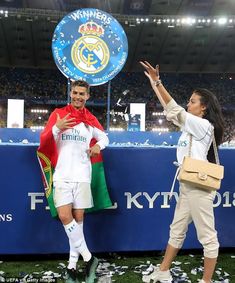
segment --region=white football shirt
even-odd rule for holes
[[[91,163],[89,155],[88,156],[87,151],[90,147],[90,142],[92,138],[96,139],[98,144],[102,150],[107,146],[109,142],[108,138],[104,132],[94,127],[87,125],[83,123],[79,123],[71,129],[68,129],[64,131],[61,131],[54,125],[52,129],[53,135],[57,145],[58,155],[58,159],[53,176],[53,181],[78,182],[91,182]]]

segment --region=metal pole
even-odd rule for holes
[[[67,84],[67,104],[71,103],[70,102],[70,87],[71,83],[69,78],[68,77]]]
[[[107,131],[109,131],[110,127],[110,104],[111,100],[110,102],[111,88],[111,81],[109,81],[108,84],[107,100]]]

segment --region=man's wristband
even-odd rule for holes
[[[159,78],[159,80],[153,81],[153,84],[156,86],[158,86],[162,84],[162,82]]]

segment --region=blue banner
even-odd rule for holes
[[[129,114],[128,129],[128,131],[140,131],[140,125],[141,115],[139,114]]]
[[[172,163],[175,159],[175,148],[134,148],[110,147],[104,150],[105,167],[107,182],[114,205],[112,209],[108,209],[97,213],[87,215],[84,224],[87,243],[90,249],[95,252],[130,251],[160,250],[165,248],[169,234],[169,226],[172,220],[174,209],[178,195],[178,189],[174,194],[172,201],[169,201],[169,190],[176,170]],[[27,254],[68,253],[68,242],[63,227],[59,221],[51,218],[50,213],[47,209],[47,205],[41,180],[39,165],[36,156],[36,146],[28,145],[0,145],[0,165],[1,169],[0,178],[1,197],[0,202],[0,254]],[[235,247],[235,228],[234,224],[235,206],[235,186],[233,178],[235,164],[235,149],[222,149],[220,152],[221,162],[225,167],[225,177],[222,183],[222,187],[218,192],[214,203],[216,219],[216,226],[221,247]],[[200,248],[193,226],[191,225],[183,248]]]
[[[180,132],[149,132],[130,132],[126,131],[122,132],[116,131],[107,132],[110,141],[110,145],[115,144],[129,145],[134,144],[140,144],[148,146],[166,145],[170,146],[177,145],[180,134]],[[39,139],[41,130],[33,130],[26,128],[22,129],[12,128],[0,128],[0,143],[28,143],[39,144]]]

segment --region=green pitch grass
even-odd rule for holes
[[[5,260],[0,263],[0,282],[3,282],[3,278],[7,279],[5,282],[58,282],[56,283],[64,282],[64,280],[58,277],[55,281],[47,279],[39,280],[45,276],[45,272],[52,271],[56,276],[60,276],[64,273],[67,262],[66,260],[53,260],[13,261]],[[150,257],[146,256],[130,257],[120,256],[116,254],[111,254],[113,255],[98,257],[104,259],[105,259],[106,265],[109,265],[108,269],[112,275],[113,282],[118,283],[135,283],[142,282],[141,277],[141,273],[137,273],[140,265],[159,264],[162,259],[162,255],[155,255]],[[221,278],[227,279],[229,283],[235,283],[235,254],[224,253],[219,256],[215,274],[213,279],[217,282],[223,282]],[[180,255],[176,257],[177,264],[188,276],[192,283],[197,282],[202,276],[202,272],[198,271],[196,275],[191,274],[191,270],[202,266],[203,262],[202,257],[199,255],[192,256],[186,255]],[[78,265],[79,275],[81,279],[81,282],[84,281],[84,263],[79,259]],[[25,278],[25,281],[17,281],[19,278]],[[173,263],[172,267],[174,267]]]

